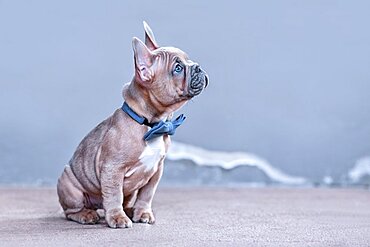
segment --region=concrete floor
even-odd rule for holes
[[[154,207],[157,220],[155,225],[136,224],[130,229],[109,229],[103,221],[96,225],[82,225],[65,220],[58,204],[55,189],[0,188],[0,246],[370,246],[370,191],[358,189],[323,189],[259,188],[241,188],[235,189],[213,188],[160,188],[155,198]]]

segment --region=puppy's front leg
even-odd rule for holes
[[[163,162],[164,158],[159,162],[157,171],[146,185],[139,190],[136,201],[133,208],[133,221],[136,222],[147,223],[152,224],[155,222],[155,218],[152,209],[152,201],[157,188],[159,182],[163,172]]]
[[[123,202],[123,184],[124,174],[118,169],[113,165],[111,166],[105,166],[101,174],[101,185],[103,201],[103,205],[105,212],[105,217],[106,221],[111,228],[132,228],[132,222],[127,216],[123,210],[122,204]]]

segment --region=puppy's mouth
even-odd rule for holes
[[[191,68],[191,77],[190,82],[187,89],[189,98],[191,98],[198,95],[207,87],[209,83],[209,79],[208,76],[205,71],[201,69],[199,65],[193,65]]]

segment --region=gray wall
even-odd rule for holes
[[[55,180],[83,136],[94,126],[121,105],[121,88],[124,83],[130,81],[133,73],[131,41],[132,36],[143,37],[142,20],[146,20],[151,26],[160,44],[176,46],[186,51],[208,71],[212,84],[203,95],[187,105],[183,110],[188,116],[187,123],[177,132],[176,140],[218,150],[251,152],[267,159],[271,164],[288,173],[319,180],[327,174],[338,178],[352,166],[357,158],[370,154],[370,60],[370,1],[130,1],[0,1],[0,183],[34,182],[37,178]]]

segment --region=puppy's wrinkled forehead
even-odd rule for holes
[[[191,61],[186,53],[179,49],[174,47],[161,47],[157,49],[153,52],[153,53],[158,56],[162,59],[164,63],[169,65],[174,63],[175,62],[181,62],[185,65],[189,65],[194,62]]]

